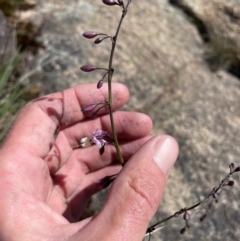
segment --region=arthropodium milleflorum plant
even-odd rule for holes
[[[123,0],[102,0],[103,3],[110,6],[117,6],[122,8],[122,15],[119,22],[115,35],[111,36],[107,34],[99,32],[91,31],[87,31],[83,33],[83,36],[88,39],[95,39],[94,42],[95,44],[99,44],[105,40],[110,39],[112,46],[110,55],[108,68],[96,67],[90,64],[87,64],[81,67],[80,69],[85,72],[90,72],[98,70],[103,71],[103,76],[98,82],[96,87],[99,89],[103,86],[104,82],[106,76],[108,76],[107,80],[108,84],[108,100],[105,100],[98,103],[94,103],[86,106],[82,108],[82,112],[86,113],[90,112],[92,113],[91,117],[96,118],[99,112],[103,108],[108,108],[110,117],[111,127],[112,129],[113,141],[105,130],[97,130],[93,132],[90,138],[82,138],[79,147],[87,147],[95,143],[99,148],[99,152],[101,156],[104,151],[104,146],[109,143],[114,145],[116,149],[120,163],[124,166],[124,161],[121,154],[115,129],[113,117],[112,106],[112,80],[114,69],[112,66],[114,54],[114,51],[116,46],[117,40],[122,23],[127,13],[131,0],[126,0],[126,4]],[[233,174],[240,171],[240,166],[235,168],[233,163],[229,165],[230,171],[228,175],[222,180],[218,186],[213,188],[213,189],[206,198],[199,202],[189,207],[183,208],[176,212],[172,215],[158,222],[147,229],[145,236],[149,236],[150,241],[151,234],[161,229],[161,225],[169,220],[173,218],[182,217],[185,222],[185,226],[180,230],[181,235],[190,227],[189,223],[191,215],[190,212],[200,206],[204,206],[205,211],[203,215],[199,218],[201,222],[205,219],[213,204],[218,202],[220,195],[221,191],[226,187],[230,187],[234,185],[234,181],[230,180]],[[114,179],[118,175],[111,175],[113,176],[108,176],[99,181],[100,185],[104,188],[108,186]]]
[[[115,48],[116,46],[117,40],[122,23],[127,13],[131,0],[127,0],[125,4],[123,0],[114,1],[116,0],[102,0],[103,3],[107,5],[112,6],[116,5],[122,8],[122,15],[117,28],[116,32],[114,36],[109,36],[108,34],[95,32],[96,31],[87,31],[83,33],[83,36],[88,39],[96,38],[94,42],[95,44],[99,44],[106,39],[110,39],[112,43],[112,46],[109,60],[109,64],[108,68],[102,68],[93,66],[89,64],[82,66],[81,70],[85,72],[91,72],[97,70],[103,70],[104,74],[101,80],[97,84],[97,88],[101,88],[103,85],[105,77],[108,76],[108,100],[95,104],[90,105],[83,108],[82,111],[85,112],[93,111],[92,118],[95,118],[100,110],[100,109],[104,108],[108,108],[110,117],[111,126],[112,130],[113,140],[111,143],[115,146],[120,163],[124,166],[124,161],[120,150],[118,140],[115,129],[113,117],[112,106],[112,79],[114,71],[114,68],[112,67]],[[110,143],[106,140],[100,147],[100,154],[103,154],[105,144]],[[103,140],[105,140],[103,136]]]

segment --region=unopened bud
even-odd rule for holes
[[[199,220],[202,222],[203,220],[204,222],[204,220],[207,216],[207,214],[206,213],[202,215]]]
[[[97,87],[98,89],[102,87],[104,82],[104,80],[102,79],[98,82]]]
[[[95,70],[97,68],[91,65],[85,65],[80,68],[80,69],[85,72],[90,72]]]
[[[234,181],[229,181],[227,185],[229,186],[233,186],[234,185]]]
[[[184,220],[188,221],[190,218],[190,214],[186,211],[185,213],[184,211],[183,218]]]
[[[180,234],[183,234],[186,230],[185,226],[184,229],[183,227],[180,231]]]
[[[240,171],[240,166],[239,166],[233,171],[238,172]]]
[[[179,216],[179,212],[176,212],[172,215],[177,218]]]
[[[103,3],[107,5],[116,5],[117,3],[113,0],[102,0]]]
[[[94,110],[94,109],[96,106],[96,104],[92,104],[88,105],[81,109],[82,112],[89,112],[93,110]]]
[[[215,200],[216,199],[218,198],[218,194],[214,192],[213,191],[212,196]]]
[[[91,117],[92,120],[96,119],[98,114],[97,110],[96,112],[93,113]]]
[[[106,37],[102,38],[97,38],[94,42],[94,44],[100,44]]]
[[[82,34],[85,38],[86,38],[90,39],[96,37],[98,34],[96,32],[92,31],[87,31]]]

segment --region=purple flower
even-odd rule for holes
[[[109,143],[110,139],[109,134],[108,136],[107,131],[100,130],[96,130],[96,131],[92,133],[91,142],[96,144],[98,148],[101,148],[105,146],[105,144]]]

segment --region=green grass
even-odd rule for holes
[[[21,58],[21,57],[18,52],[12,59],[9,63],[9,64],[5,66],[3,65],[0,66],[0,141],[1,141],[12,123],[14,118],[19,110],[25,103],[25,102],[21,97],[26,90],[26,86],[25,88],[22,83],[18,82],[17,79],[11,78]]]

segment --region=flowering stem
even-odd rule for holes
[[[216,199],[214,200],[217,201],[217,195],[216,197],[217,192],[221,191],[221,190],[224,186],[228,186],[229,180],[232,175],[236,172],[238,172],[240,171],[240,167],[239,167],[232,170],[230,168],[230,171],[228,175],[223,179],[221,181],[217,187],[213,188],[213,190],[201,201],[189,207],[186,207],[181,209],[168,217],[164,218],[163,220],[159,221],[153,225],[148,228],[144,237],[145,237],[153,233],[160,224],[164,223],[173,218],[175,218],[182,214],[194,209],[204,203],[210,198]],[[231,165],[233,165],[232,163]]]
[[[130,3],[130,0],[126,6],[127,7],[124,7],[120,21],[114,37],[113,37],[111,53],[110,54],[109,64],[108,75],[108,99],[109,107],[110,117],[112,132],[113,137],[117,153],[119,160],[122,165],[124,164],[124,162],[120,149],[116,133],[115,129],[113,116],[112,109],[112,82],[113,70],[112,66],[114,53],[118,36],[123,20],[127,12],[128,7]]]

